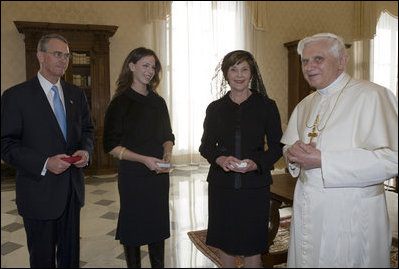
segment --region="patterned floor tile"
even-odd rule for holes
[[[115,201],[108,200],[102,199],[104,200],[100,200],[94,203],[95,204],[106,206],[107,206],[115,202]]]
[[[11,242],[7,242],[1,245],[1,255],[3,256],[8,254],[22,247],[22,245],[15,243]]]
[[[99,217],[106,219],[115,220],[117,219],[119,214],[117,214],[119,213],[109,212]]]
[[[107,191],[101,190],[96,190],[92,192],[91,193],[91,194],[102,195],[102,194],[107,193]]]
[[[11,210],[7,212],[4,212],[11,215],[18,215],[18,210],[16,209],[12,209],[14,210]]]
[[[1,230],[9,232],[14,232],[20,229],[24,228],[24,225],[20,223],[14,223],[16,222],[9,224],[3,227],[1,227]]]

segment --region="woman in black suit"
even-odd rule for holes
[[[282,156],[280,141],[282,133],[279,113],[275,102],[267,96],[256,62],[251,54],[246,51],[239,50],[228,53],[224,58],[219,71],[223,72],[224,81],[222,81],[221,92],[224,96],[210,104],[207,109],[200,152],[211,164],[207,180],[209,184],[209,214],[207,238],[207,244],[219,248],[221,252],[222,267],[236,267],[235,256],[244,256],[244,267],[261,267],[261,253],[268,251],[268,233],[270,185],[272,181],[270,170],[275,162]],[[226,80],[232,90],[225,93]],[[265,135],[267,139],[267,150],[265,150]]]
[[[105,115],[103,143],[104,150],[120,160],[118,172],[118,186],[120,198],[120,209],[116,237],[123,244],[128,267],[141,267],[140,246],[148,244],[151,267],[164,267],[164,240],[170,236],[169,211],[169,173],[172,148],[174,144],[174,136],[172,132],[167,106],[163,98],[155,92],[160,80],[161,65],[156,55],[152,50],[141,47],[131,51],[123,63],[122,70],[117,81],[118,87]]]

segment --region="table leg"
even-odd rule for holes
[[[271,198],[270,203],[270,212],[268,232],[268,242],[269,246],[272,245],[275,238],[277,234],[280,222],[280,216],[279,209],[282,203],[282,202]],[[287,251],[281,251],[277,253],[269,253],[269,252],[261,254],[263,265],[263,267],[268,268],[273,268],[273,264],[278,264],[283,262],[286,261],[287,257]]]

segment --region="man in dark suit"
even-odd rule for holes
[[[27,239],[31,267],[55,267],[57,262],[57,267],[79,267],[79,240],[80,210],[84,203],[84,177],[83,168],[87,166],[93,149],[93,124],[86,97],[83,90],[76,86],[60,80],[68,66],[70,54],[68,44],[64,37],[54,34],[50,34],[42,37],[38,44],[37,57],[40,64],[40,69],[36,77],[13,87],[5,91],[1,99],[1,157],[7,163],[16,168],[16,202],[19,213],[23,218]],[[78,161],[67,160],[68,157],[78,157]]]

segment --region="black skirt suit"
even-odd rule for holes
[[[118,163],[118,187],[120,198],[120,209],[116,234],[116,239],[126,246],[135,247],[166,239],[170,236],[169,211],[169,173],[157,174],[149,169],[142,163],[123,160]],[[136,153],[163,159],[163,143],[167,141],[174,141],[174,136],[172,132],[168,111],[164,99],[152,91],[146,96],[140,94],[130,88],[112,100],[107,110],[104,123],[104,131],[103,144],[105,152],[109,152],[119,144]]]
[[[255,255],[269,250],[267,240],[270,200],[270,186],[272,179],[270,171],[275,163],[282,155],[282,148],[280,142],[282,134],[280,117],[276,103],[272,100],[253,91],[249,98],[239,105],[231,100],[228,93],[220,99],[211,103],[206,110],[206,117],[204,123],[204,131],[200,148],[201,155],[207,159],[211,165],[207,179],[209,186],[209,214],[207,238],[207,244],[219,248],[232,255]],[[214,161],[220,156],[234,156],[240,159],[252,159],[257,165],[259,170],[249,172],[244,174],[232,172],[226,172]],[[265,136],[267,143],[266,147]]]

